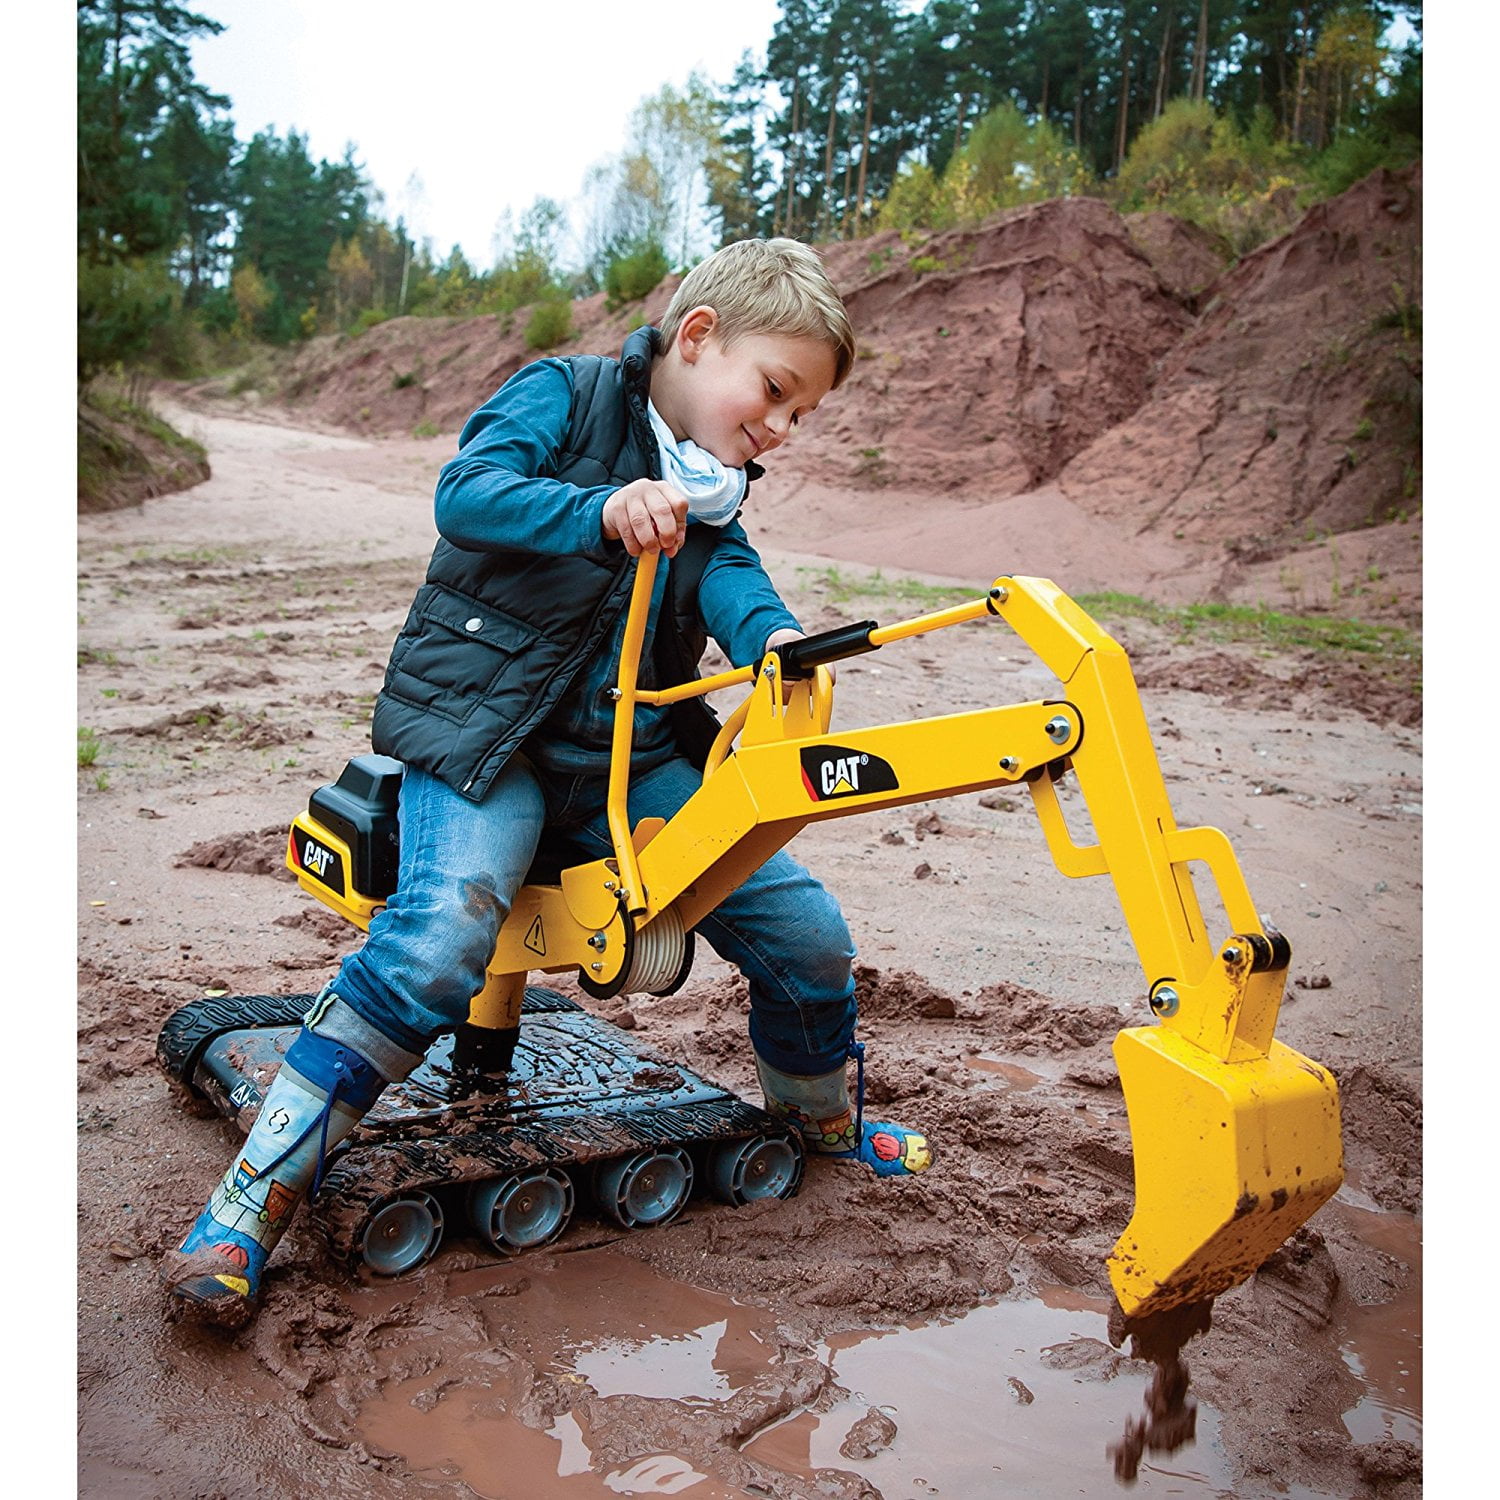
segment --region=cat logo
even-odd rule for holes
[[[342,857],[333,849],[315,840],[301,827],[294,825],[292,829],[292,847],[298,867],[323,884],[340,893],[344,890],[344,867]]]
[[[880,757],[842,746],[826,745],[801,749],[800,755],[803,784],[812,800],[819,801],[897,790],[899,783],[891,765]]]

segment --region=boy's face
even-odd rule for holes
[[[684,363],[676,396],[673,427],[728,466],[740,468],[783,444],[800,419],[812,412],[832,387],[836,371],[835,350],[816,338],[773,334],[745,334],[726,347],[714,329],[713,310],[705,308],[688,315],[680,329],[677,345]]]

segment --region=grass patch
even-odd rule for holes
[[[102,748],[102,741],[96,731],[90,728],[79,727],[77,731],[77,763],[80,768],[93,766]]]
[[[825,569],[799,568],[798,572],[805,586],[822,594],[833,602],[841,604],[857,599],[888,601],[915,607],[922,612],[948,607],[983,597],[985,588],[967,588],[961,585],[931,585],[909,578],[889,578],[880,570],[861,576],[849,576],[833,565]]]
[[[155,413],[100,380],[79,395],[77,414],[77,489],[79,510],[102,511],[140,503],[143,499],[187,488],[210,477],[206,453],[201,444],[175,431]]]
[[[1254,644],[1277,650],[1308,650],[1342,656],[1380,657],[1421,663],[1421,643],[1405,628],[1331,616],[1293,616],[1266,607],[1212,603],[1166,606],[1123,592],[1097,592],[1077,595],[1076,603],[1102,624],[1124,620],[1141,620],[1169,631],[1181,642]],[[856,600],[892,603],[910,612],[929,612],[981,598],[986,590],[955,585],[930,585],[910,578],[888,577],[880,571],[854,577],[833,566],[824,569],[798,568],[802,584],[840,606]]]
[[[1209,603],[1172,607],[1156,604],[1134,595],[1108,592],[1078,595],[1078,605],[1102,621],[1124,619],[1144,620],[1175,632],[1180,641],[1258,644],[1281,650],[1302,649],[1345,655],[1368,655],[1420,661],[1422,647],[1410,632],[1400,627],[1329,616],[1301,616],[1285,614],[1265,607]]]

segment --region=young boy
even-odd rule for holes
[[[230,1327],[252,1317],[264,1264],[328,1151],[354,1128],[387,1083],[405,1078],[435,1036],[464,1022],[512,900],[546,831],[549,850],[582,862],[612,851],[604,808],[613,717],[612,688],[636,556],[661,554],[640,671],[645,688],[691,680],[709,635],[740,666],[802,635],[735,517],[764,458],[847,377],[855,352],[847,313],[814,252],[792,240],[776,239],[728,245],[695,268],[679,286],[660,327],[631,333],[618,361],[584,355],[526,365],[469,419],[436,487],[437,549],[392,654],[372,721],[373,748],[403,761],[398,889],[312,1008],[228,1173],[163,1273],[181,1311]],[[896,1125],[866,1122],[858,1140],[845,1077],[855,1023],[851,938],[834,898],[781,851],[697,925],[699,933],[749,980],[749,1032],[768,1109],[795,1122],[812,1151],[866,1162],[883,1176],[921,1170],[931,1162],[925,1139]],[[696,790],[717,723],[700,698],[672,708],[636,709],[628,817],[670,817]]]

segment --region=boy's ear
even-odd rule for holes
[[[716,310],[707,304],[690,309],[679,324],[675,341],[679,353],[686,363],[694,363],[702,353],[710,336],[714,333],[718,322]]]

